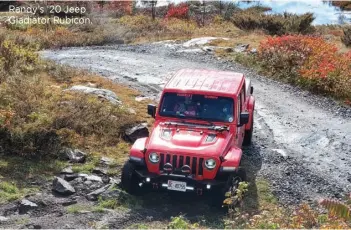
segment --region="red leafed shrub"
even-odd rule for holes
[[[321,38],[317,37],[298,35],[287,35],[285,36],[269,38],[260,44],[258,59],[261,63],[264,70],[268,71],[271,75],[308,88],[314,91],[331,94],[337,97],[347,99],[351,99],[351,52],[342,54],[338,52],[338,48],[334,45],[325,41]]]
[[[170,4],[169,8],[165,17],[166,19],[170,18],[187,19],[188,17],[189,6],[185,3],[182,3],[177,5],[171,4]]]

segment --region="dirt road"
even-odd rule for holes
[[[206,68],[237,71],[245,73],[253,82],[256,105],[253,146],[245,150],[246,159],[252,166],[251,179],[260,176],[270,181],[274,193],[282,204],[296,204],[302,201],[313,201],[321,197],[339,198],[351,189],[351,110],[323,97],[316,96],[291,86],[275,82],[259,75],[253,71],[236,64],[215,57],[209,52],[205,52],[199,48],[185,47],[180,43],[170,42],[163,42],[154,44],[131,46],[127,45],[83,48],[71,48],[54,51],[43,51],[41,56],[66,64],[89,70],[139,90],[146,96],[156,98],[170,74],[181,68]]]

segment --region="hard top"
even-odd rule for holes
[[[203,69],[182,69],[177,71],[174,75],[165,86],[164,89],[166,91],[174,91],[178,92],[181,90],[196,93],[206,92],[211,93],[218,93],[229,96],[237,95],[240,88],[244,81],[244,76],[242,73],[238,73],[229,71],[223,71]]]

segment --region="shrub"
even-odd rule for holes
[[[334,215],[346,220],[351,220],[351,206],[345,203],[342,203],[342,202],[329,199],[324,199],[320,201],[320,205],[324,207],[328,210],[331,215]],[[351,203],[351,195],[348,202]]]
[[[163,22],[163,24],[168,33],[170,33],[170,35],[174,35],[174,36],[178,35],[183,36],[189,36],[193,34],[197,27],[196,23],[195,23],[192,21],[187,21],[175,18],[173,18]]]
[[[190,224],[189,222],[184,216],[180,215],[181,216],[171,217],[171,221],[168,225],[167,228],[170,229],[194,229],[199,228],[199,226],[196,222],[195,224]]]
[[[130,27],[130,29],[134,30],[138,32],[138,31],[142,32],[143,31],[150,31],[162,29],[161,25],[160,24],[160,20],[156,19],[157,20],[152,20],[152,18],[148,16],[142,15],[137,15],[133,16],[124,16],[119,19],[119,23],[120,23],[123,25]]]
[[[13,40],[8,39],[3,35],[0,39],[0,78],[0,82],[4,81],[6,77],[12,74],[17,73],[32,73],[39,61],[36,47],[34,47],[27,45],[22,45],[17,43]]]
[[[261,13],[257,10],[252,9],[238,12],[233,15],[231,21],[238,27],[244,30],[250,30],[261,29],[266,30],[268,34],[273,35],[281,35],[289,33],[300,33],[305,34],[310,32],[314,29],[311,24],[314,19],[313,14],[308,13],[301,15],[292,14],[284,13],[283,15],[277,14],[270,14],[268,15]]]
[[[165,17],[166,19],[173,18],[183,19],[187,19],[188,17],[189,6],[185,3],[182,3],[177,5],[171,4],[170,3],[169,8]]]
[[[55,110],[55,115],[53,123],[53,127],[57,130],[68,128],[75,131],[78,134],[84,137],[95,137],[101,144],[114,145],[118,143],[121,136],[126,128],[135,123],[135,117],[130,115],[129,113],[120,107],[109,102],[101,102],[98,98],[78,93],[68,94],[64,97]]]
[[[343,35],[341,39],[343,43],[347,46],[350,46],[351,48],[351,27],[347,28],[346,27],[343,31]]]
[[[325,41],[321,38],[301,35],[295,36],[289,35],[286,36],[271,38],[261,43],[259,50],[258,59],[265,71],[274,76],[292,83],[296,83],[313,91],[330,94],[338,98],[348,99],[351,98],[351,56],[350,52],[345,54],[339,54],[336,46]]]

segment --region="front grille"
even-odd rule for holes
[[[159,166],[160,170],[163,170],[163,166],[167,163],[173,164],[172,165],[175,171],[180,170],[181,166],[187,165],[191,168],[192,172],[192,174],[198,176],[202,176],[203,174],[203,164],[204,158],[185,156],[173,154],[167,154],[161,153],[160,156],[160,162]]]

